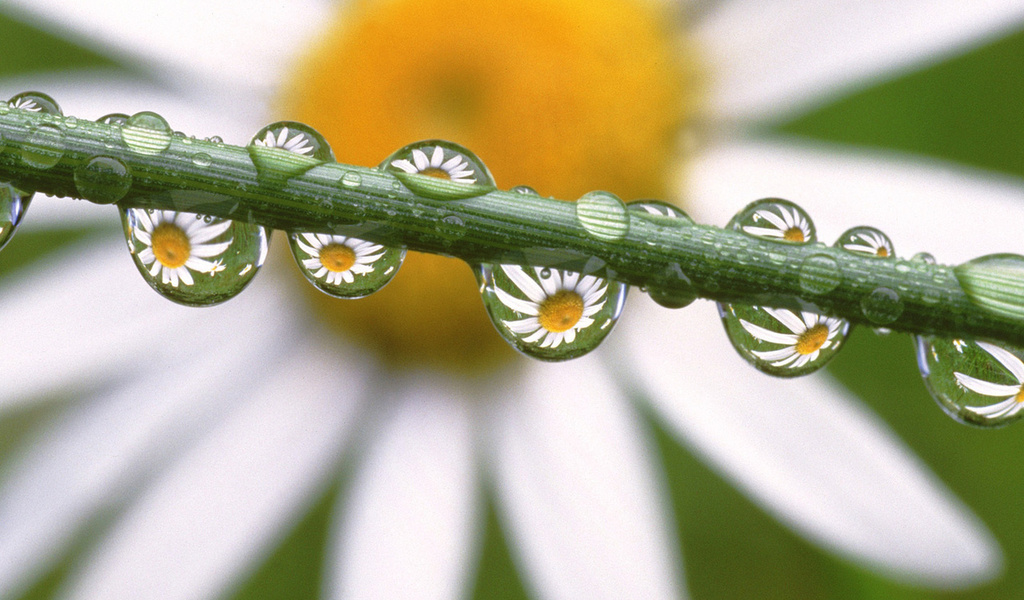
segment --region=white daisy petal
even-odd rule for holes
[[[866,0],[846,0],[839,2],[804,0],[769,3],[753,0],[733,0],[721,3],[697,24],[697,36],[716,76],[710,105],[725,119],[756,120],[781,117],[829,100],[833,96],[882,76],[890,76],[992,39],[1024,23],[1024,4],[1014,0],[981,0],[965,3],[960,0],[906,0],[882,4]]]
[[[742,319],[740,319],[740,323],[743,328],[755,338],[761,341],[776,344],[780,344],[792,346],[799,340],[795,335],[779,333],[762,327]]]
[[[898,241],[907,257],[922,250],[934,253],[940,262],[962,261],[1020,246],[1019,227],[993,225],[991,215],[1000,215],[1000,224],[1024,223],[1024,180],[929,160],[913,160],[903,156],[861,153],[828,144],[775,140],[724,144],[697,158],[686,179],[690,212],[697,221],[726,223],[738,208],[721,198],[757,198],[768,193],[797,202],[821,225],[819,235],[824,239],[834,239],[851,223],[869,222]],[[880,213],[876,210],[879,202],[885,202],[885,210]],[[965,197],[970,199],[970,210],[964,210]],[[831,232],[823,231],[827,225],[835,229]]]
[[[799,317],[791,311],[784,309],[780,309],[769,307],[763,307],[763,310],[782,324],[795,334],[803,333],[812,323],[806,323]]]
[[[368,370],[357,355],[345,356],[345,374],[338,372],[338,347],[307,339],[304,345],[284,353],[278,369],[246,391],[249,399],[162,475],[128,512],[87,560],[82,571],[71,578],[69,599],[120,598],[169,600],[218,597],[270,543],[282,535],[329,478],[350,431]]]
[[[528,365],[529,372],[519,390],[497,381],[494,389],[504,391],[503,398],[488,407],[488,443],[500,510],[528,587],[534,591],[533,597],[559,600],[582,598],[630,598],[663,599],[684,597],[676,570],[678,542],[671,537],[670,508],[662,504],[663,491],[656,477],[648,438],[630,404],[617,394],[602,365],[592,356],[556,365]]]
[[[472,569],[471,550],[479,528],[479,508],[473,446],[474,428],[471,421],[472,394],[452,386],[452,381],[431,375],[405,377],[395,388],[373,396],[395,398],[368,439],[369,446],[355,477],[349,497],[340,500],[328,571],[328,597],[340,600],[367,598],[443,600],[458,597],[466,587]]]
[[[1024,384],[1024,363],[1016,356],[1003,348],[987,342],[979,341],[977,345],[990,354],[1012,374],[1017,379],[1018,383]]]
[[[968,406],[964,407],[965,410],[980,416],[988,418],[997,418],[1009,415],[1020,411],[1024,405],[1012,397],[1000,402],[985,406]]]
[[[1021,389],[1021,385],[1009,385],[997,384],[983,380],[958,372],[953,372],[957,382],[965,388],[976,393],[987,396],[1007,398],[1017,395]]]
[[[677,434],[769,511],[811,540],[896,578],[941,587],[959,587],[994,576],[1001,564],[999,549],[979,520],[936,480],[886,427],[858,404],[843,388],[820,376],[786,381],[754,371],[738,356],[723,335],[711,309],[694,307],[668,315],[649,301],[638,299],[626,307],[637,312],[629,320],[634,323],[607,342],[618,349],[622,372],[635,377],[637,386],[647,389],[653,403]]]
[[[501,265],[500,268],[527,297],[531,301],[538,304],[544,301],[548,295],[538,282],[531,277],[521,266],[515,265]]]

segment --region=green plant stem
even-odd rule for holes
[[[482,187],[478,196],[443,201],[412,192],[388,171],[334,163],[319,164],[291,177],[272,170],[257,170],[247,148],[174,136],[166,149],[156,154],[141,154],[124,143],[121,127],[0,107],[0,178],[21,188],[66,197],[82,197],[75,183],[75,172],[96,155],[116,158],[129,167],[133,184],[118,205],[185,211],[254,222],[285,231],[338,232],[412,250],[458,257],[469,263],[517,263],[596,273],[637,286],[685,296],[688,292],[717,301],[811,310],[874,326],[953,338],[987,339],[1024,347],[1024,318],[995,313],[971,302],[949,267],[893,258],[880,259],[858,255],[817,243],[800,245],[756,239],[739,232],[667,218],[650,217],[630,212],[628,230],[620,240],[608,241],[591,235],[577,218],[574,203]],[[879,287],[897,292],[903,308],[896,319],[884,323],[867,317],[862,303]],[[805,285],[816,273],[804,261],[823,254],[834,260],[842,274],[834,289],[820,294],[821,286]],[[55,165],[42,169],[23,160],[25,150],[60,155]],[[63,134],[59,144],[33,135],[39,126],[57,127]]]

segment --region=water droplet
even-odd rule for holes
[[[132,176],[128,167],[118,159],[106,156],[97,156],[76,168],[74,172],[74,181],[81,197],[98,204],[111,204],[119,201],[126,195],[132,185]]]
[[[958,266],[953,271],[960,285],[972,303],[996,314],[1018,318],[1024,318],[1024,256],[1012,254],[996,254],[980,257]]]
[[[9,107],[38,113],[59,116],[63,114],[58,104],[48,95],[38,92],[25,92],[16,95],[9,99],[8,104]]]
[[[32,193],[22,191],[7,183],[0,182],[0,250],[6,245],[14,234],[22,220],[32,198]]]
[[[897,292],[889,288],[878,287],[862,299],[861,306],[863,315],[870,321],[877,324],[885,325],[896,321],[903,312],[904,306],[902,301]]]
[[[120,212],[128,246],[136,265],[149,285],[166,298],[178,303],[191,306],[208,306],[228,300],[242,291],[256,274],[266,258],[268,247],[268,232],[259,225],[182,212],[121,208]]]
[[[192,160],[193,164],[199,167],[209,167],[212,163],[212,157],[206,153],[200,152],[192,155]]]
[[[799,283],[802,290],[808,294],[817,295],[830,293],[842,283],[843,278],[840,266],[836,260],[827,254],[813,254],[804,259],[800,266],[799,277]]]
[[[843,233],[834,245],[852,253],[881,258],[895,257],[894,247],[888,236],[876,228],[864,226],[858,226],[850,229]]]
[[[543,268],[512,265],[482,265],[476,268],[485,307],[492,322],[505,340],[513,347],[527,355],[541,360],[558,361],[579,357],[595,349],[611,330],[621,313],[629,286],[592,275],[583,275],[577,272],[550,269],[549,277],[542,277]]]
[[[291,121],[283,121],[273,123],[259,130],[253,137],[247,147],[250,156],[260,176],[274,176],[293,177],[303,173],[314,167],[334,160],[333,153],[325,137],[307,125]]]
[[[49,169],[58,164],[65,152],[64,132],[56,126],[47,124],[33,126],[21,149],[22,160],[30,166],[41,169]]]
[[[349,187],[356,187],[360,186],[362,182],[362,176],[358,173],[349,171],[345,173],[341,179],[342,185]]]
[[[73,129],[77,128],[78,124],[78,119],[73,116],[65,117],[64,122],[65,127],[69,129]]]
[[[512,187],[509,191],[515,193],[532,196],[539,196],[539,194],[536,190],[529,186],[523,185]]]
[[[884,337],[890,335],[892,332],[892,330],[887,328],[881,327],[875,327],[871,329],[877,336]]]
[[[816,231],[810,216],[801,208],[788,200],[768,198],[752,202],[730,220],[728,227],[755,237],[774,241],[798,244],[810,243],[816,240]]]
[[[921,262],[925,264],[934,265],[937,263],[935,257],[931,254],[927,252],[919,252],[912,257],[911,260],[917,262]]]
[[[454,241],[464,236],[466,232],[466,228],[464,222],[460,217],[453,215],[448,215],[437,221],[435,227],[437,231],[447,239]]]
[[[658,223],[682,225],[680,224],[691,224],[695,221],[681,209],[669,203],[658,200],[638,200],[626,204],[628,211],[637,216]],[[670,219],[677,220],[674,224]]]
[[[97,119],[97,122],[103,124],[123,126],[127,123],[129,116],[122,113],[112,113]]]
[[[775,376],[792,377],[808,374],[821,368],[837,353],[849,335],[850,326],[846,320],[805,311],[796,311],[780,308],[719,304],[719,312],[728,337],[741,356],[759,370]]]
[[[367,296],[383,288],[397,274],[406,254],[405,249],[391,248],[353,237],[320,233],[289,233],[289,240],[292,253],[303,275],[316,287],[329,295],[340,298],[359,298]]]
[[[673,262],[666,266],[659,278],[646,286],[646,291],[650,298],[663,307],[673,309],[683,308],[696,300],[698,295],[690,280],[682,270],[679,263]]]
[[[130,149],[141,154],[150,155],[158,155],[170,146],[172,139],[172,131],[167,121],[161,116],[152,112],[145,111],[136,114],[128,118],[121,130],[121,138]]]
[[[216,144],[222,144],[224,139],[220,136],[218,135],[215,135],[204,138],[204,142],[205,141]]]
[[[602,191],[593,191],[586,194],[577,200],[575,207],[576,216],[582,227],[593,237],[607,241],[616,241],[625,237],[629,230],[630,218],[625,205],[622,200],[613,194]]]
[[[453,200],[478,196],[496,189],[493,177],[484,164],[469,150],[456,144],[441,140],[426,140],[408,145],[395,152],[381,163],[380,167],[386,171],[393,174],[410,190],[419,195],[438,200]]]
[[[956,339],[952,340],[927,336],[916,336],[918,365],[926,386],[933,397],[947,414],[959,422],[982,427],[998,427],[1011,423],[1024,415],[1024,350],[993,343]]]

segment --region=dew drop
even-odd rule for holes
[[[21,157],[26,164],[39,169],[48,169],[53,167],[63,158],[65,150],[64,132],[56,126],[48,124],[41,124],[32,127],[27,138],[21,148]]]
[[[405,258],[406,250],[387,247],[354,237],[319,233],[293,233],[288,235],[291,251],[302,274],[318,289],[331,296],[348,299],[365,297],[381,289],[393,279]]]
[[[303,173],[314,167],[334,160],[334,155],[325,137],[307,125],[291,121],[279,121],[271,124],[259,130],[249,142],[247,149],[259,175],[263,177],[293,177]]]
[[[529,186],[523,185],[513,187],[509,190],[510,192],[517,193],[522,195],[535,196],[539,197],[539,193],[533,188]]]
[[[358,173],[349,171],[345,173],[341,179],[342,184],[347,187],[356,187],[360,186],[362,182],[362,176]]]
[[[816,241],[816,231],[812,221],[807,213],[797,205],[789,201],[775,198],[768,198],[752,202],[729,221],[728,227],[754,237],[773,241],[797,244],[810,243]]]
[[[212,163],[212,158],[208,153],[199,152],[192,155],[192,163],[196,166],[206,168],[204,167],[209,167]]]
[[[827,254],[812,254],[802,261],[799,272],[799,285],[804,292],[814,295],[827,294],[836,289],[842,282],[843,278],[840,266],[836,260]]]
[[[858,226],[850,229],[843,233],[834,245],[847,251],[856,254],[880,258],[887,258],[895,256],[894,246],[888,236],[876,228],[864,226]]]
[[[163,296],[177,303],[190,306],[207,306],[223,302],[237,295],[247,286],[264,262],[268,248],[268,234],[263,226],[191,213],[134,208],[121,208],[120,212],[129,250],[140,272],[149,285]]]
[[[65,117],[64,122],[65,127],[69,129],[73,129],[77,128],[78,124],[78,119],[73,116]]]
[[[466,228],[464,222],[460,217],[453,215],[448,215],[437,221],[435,227],[438,232],[448,240],[453,241],[462,238],[466,232]]]
[[[118,159],[106,156],[97,156],[76,168],[74,172],[74,179],[76,187],[82,198],[98,204],[111,204],[119,201],[127,194],[132,184],[132,175],[128,167]]]
[[[896,291],[885,287],[877,287],[861,300],[862,313],[871,322],[881,325],[885,325],[896,321],[902,313],[904,308],[903,302]]]
[[[454,200],[478,196],[497,189],[493,177],[481,160],[469,150],[457,144],[441,140],[425,140],[408,145],[396,151],[381,163],[380,168],[395,175],[408,189],[419,195],[436,200]]]
[[[1012,254],[995,254],[980,257],[958,266],[954,270],[954,275],[970,301],[974,304],[993,313],[1020,319],[1024,317],[1024,256]]]
[[[145,111],[136,114],[128,118],[121,129],[121,136],[126,145],[135,152],[146,155],[157,155],[169,148],[173,137],[171,128],[166,120],[161,116],[153,112]]]
[[[911,258],[912,261],[919,262],[930,265],[934,265],[937,264],[935,257],[931,254],[927,252],[919,252]]]
[[[129,118],[128,115],[121,113],[112,113],[96,119],[98,123],[110,125],[122,126],[126,124]]]
[[[823,367],[840,349],[848,337],[850,326],[846,320],[805,311],[794,311],[789,309],[726,304],[717,304],[729,340],[743,358],[759,370],[772,375],[784,377],[794,377],[809,374]]]
[[[22,191],[7,183],[0,182],[0,250],[4,247],[11,239],[22,220],[32,198],[32,193]]]
[[[577,219],[586,232],[597,239],[608,241],[615,241],[623,239],[629,231],[630,217],[626,206],[620,198],[608,192],[600,191],[592,191],[579,198],[575,204],[575,210]]]
[[[994,343],[957,339],[947,339],[930,336],[916,336],[918,366],[927,388],[944,412],[959,422],[980,427],[997,427],[1009,424],[1024,415],[1024,350]]]
[[[681,209],[669,203],[658,200],[638,200],[629,203],[626,205],[629,212],[642,218],[658,223],[673,225],[691,224],[695,221]]]
[[[567,360],[581,356],[596,348],[609,333],[621,314],[629,286],[593,275],[583,275],[574,271],[551,269],[548,277],[542,277],[543,268],[512,265],[482,265],[475,268],[481,286],[482,298],[490,319],[501,335],[512,347],[533,358],[549,361]]]
[[[698,298],[697,292],[688,276],[683,272],[679,263],[674,262],[667,265],[658,279],[646,286],[646,292],[653,301],[666,308],[675,309],[686,307]]]
[[[32,112],[57,116],[62,116],[63,114],[58,104],[49,96],[40,92],[24,92],[11,97],[7,103],[9,107]]]

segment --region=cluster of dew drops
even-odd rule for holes
[[[610,332],[622,312],[629,286],[603,276],[600,268],[575,271],[515,264],[479,264],[474,267],[487,313],[501,336],[516,349],[533,358],[551,361],[569,360],[593,350]],[[243,291],[261,267],[268,253],[269,231],[259,224],[185,212],[121,207],[120,212],[129,252],[147,284],[166,298],[188,306],[206,306],[226,301]],[[1000,426],[1024,416],[1024,352],[998,343],[916,336],[918,365],[927,387],[944,411],[960,422],[981,426]],[[807,311],[721,303],[717,305],[727,336],[741,356],[759,370],[775,376],[794,377],[820,370],[843,346],[852,326],[847,320]],[[288,231],[289,247],[302,274],[319,290],[336,298],[356,299],[372,294],[390,282],[404,261],[405,251],[361,239],[366,230],[335,228],[333,233]],[[429,140],[402,147],[379,165],[416,193],[446,200],[471,197],[497,189],[491,173],[473,153],[451,142]],[[247,147],[257,170],[292,176],[335,159],[325,138],[307,125],[295,122],[276,122],[257,131]],[[610,242],[625,237],[631,217],[693,223],[683,211],[662,201],[642,200],[626,204],[608,192],[590,192],[576,202],[576,215],[585,232]],[[817,242],[812,219],[797,205],[779,198],[752,202],[726,225],[749,236],[784,244],[809,244]],[[154,112],[111,114],[97,120],[116,127],[124,146],[143,155],[158,155],[170,147],[173,137],[192,143]],[[125,197],[132,185],[130,168],[114,157],[98,155],[76,169],[73,177],[80,196],[96,203],[113,204]],[[31,167],[47,170],[61,161],[63,131],[78,126],[75,118],[45,120],[31,132],[22,149],[22,160]],[[879,260],[895,260],[894,244],[883,232],[871,227],[855,227],[842,234],[834,246]],[[0,250],[9,241],[28,207],[33,195],[5,183],[0,184]],[[839,286],[838,267],[832,258],[822,254],[810,257],[809,277],[800,281],[809,293],[823,294]],[[896,291],[879,288],[862,303],[865,315],[876,324],[894,321],[902,307]],[[61,117],[60,107],[47,95],[30,91],[12,97],[0,110],[17,109]],[[659,304],[673,309],[689,305],[697,295],[651,286],[643,289]],[[438,221],[438,229],[457,235],[463,225],[454,217]],[[338,179],[341,186],[356,187],[362,183],[359,174],[348,171]],[[210,166],[212,158],[199,151],[191,157],[195,166]],[[911,262],[935,264],[931,256],[921,252]],[[520,185],[511,192],[537,196],[533,189]]]

